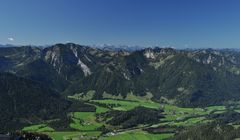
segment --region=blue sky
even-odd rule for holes
[[[240,48],[240,0],[0,0],[0,44],[16,44],[21,45],[26,44],[41,45],[59,43],[72,42],[87,45],[97,44],[132,45],[150,46],[154,45],[165,46],[170,46],[178,48],[200,48],[204,47],[221,48]]]

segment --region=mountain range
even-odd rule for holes
[[[44,48],[33,47],[29,46],[15,47],[8,47],[0,48],[0,72],[4,72],[11,73],[18,77],[38,82],[44,86],[64,96],[72,95],[78,93],[86,93],[90,90],[95,90],[94,99],[101,99],[104,93],[112,95],[125,97],[130,93],[137,95],[143,96],[150,92],[153,96],[152,99],[159,102],[170,102],[182,106],[205,106],[222,104],[226,102],[239,99],[240,83],[240,52],[233,50],[221,50],[207,49],[185,50],[178,50],[171,48],[147,48],[134,51],[102,49],[89,47],[71,43],[65,44],[57,44]]]

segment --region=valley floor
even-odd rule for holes
[[[99,100],[86,100],[85,102],[96,107],[96,112],[72,112],[67,115],[72,119],[68,125],[69,129],[61,130],[56,130],[49,125],[49,121],[41,124],[36,124],[22,128],[23,131],[32,132],[36,132],[43,133],[49,135],[52,139],[57,140],[86,140],[90,139],[109,140],[160,140],[170,138],[174,136],[176,132],[184,128],[185,128],[200,124],[205,124],[210,123],[215,120],[209,116],[217,115],[225,113],[228,109],[224,106],[211,106],[204,108],[183,108],[168,104],[165,104],[154,102],[146,98],[133,97],[124,100],[122,99],[116,99],[112,98]],[[140,106],[151,109],[163,109],[163,118],[159,118],[159,122],[155,123],[141,124],[127,128],[123,128],[122,124],[118,125],[112,125],[108,122],[113,119],[113,116],[106,115],[107,112],[114,111],[126,112],[130,111]],[[240,125],[234,124],[228,124],[237,128]],[[239,112],[240,108],[236,107],[233,111]],[[69,97],[78,100],[83,100],[73,96]]]

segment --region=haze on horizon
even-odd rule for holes
[[[87,45],[97,44],[109,44],[118,45],[122,44],[129,45],[152,46],[172,46],[176,48],[240,48],[240,1],[236,0],[203,0],[199,1],[195,0],[43,0],[39,1],[29,0],[2,0],[0,4],[0,44],[10,44],[23,45],[27,44],[40,45],[71,42]]]

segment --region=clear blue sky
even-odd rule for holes
[[[203,47],[226,48],[240,48],[240,0],[0,0],[0,44],[32,44],[37,45],[71,42],[88,45],[95,44],[113,44],[118,45],[120,44],[149,46],[154,45],[179,47],[189,47],[198,48]]]

